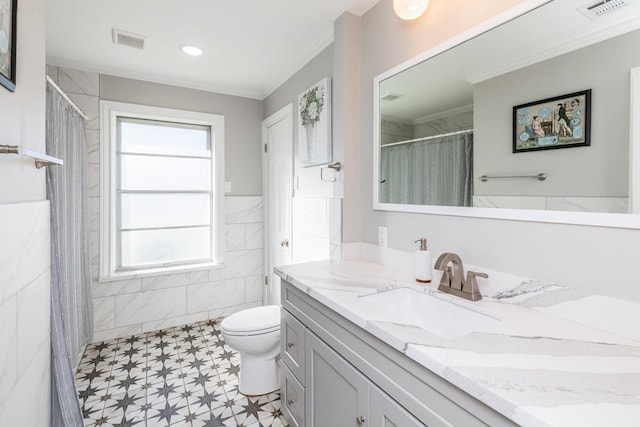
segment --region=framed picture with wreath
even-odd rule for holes
[[[298,100],[298,162],[303,166],[316,166],[331,163],[332,159],[331,126],[331,78],[326,77],[299,95]]]

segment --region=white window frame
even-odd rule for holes
[[[109,281],[195,270],[224,267],[224,133],[224,116],[220,115],[110,101],[100,101],[100,133],[100,236],[99,281]],[[211,130],[212,172],[212,202],[211,217],[212,233],[211,244],[212,262],[186,263],[169,266],[117,271],[117,213],[116,174],[117,124],[117,117],[134,118],[208,126]]]

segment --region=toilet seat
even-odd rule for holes
[[[273,332],[279,331],[280,327],[280,306],[276,305],[270,305],[243,310],[225,318],[221,324],[222,331],[228,335],[241,336],[261,335]]]

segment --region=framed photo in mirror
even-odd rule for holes
[[[586,146],[590,146],[591,102],[591,89],[567,94],[519,105],[513,107],[513,153],[540,150]]]
[[[11,92],[15,92],[16,80],[16,55],[17,13],[17,0],[0,0],[0,83]]]

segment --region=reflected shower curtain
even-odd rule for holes
[[[472,206],[473,178],[472,162],[473,150],[473,134],[461,134],[452,136],[381,148],[380,193],[380,200],[387,203],[404,204],[421,204],[447,206]]]
[[[83,418],[74,383],[74,371],[85,345],[92,339],[92,301],[90,295],[89,225],[86,204],[87,187],[85,169],[87,161],[84,120],[75,110],[51,85],[47,84],[46,148],[48,154],[63,159],[65,165],[47,168],[47,194],[51,208],[51,324],[52,420],[51,425],[57,427],[83,426]]]

